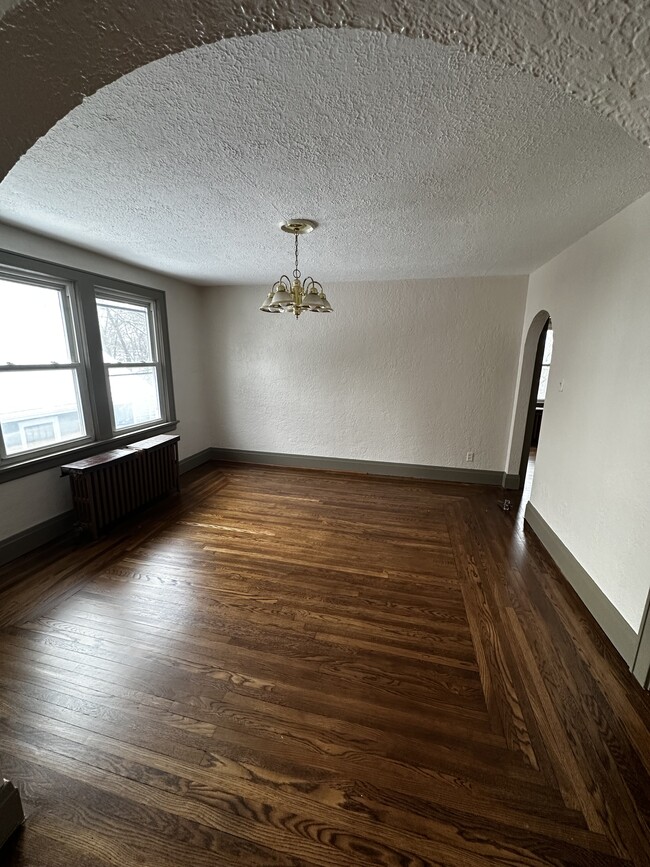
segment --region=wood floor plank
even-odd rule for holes
[[[543,679],[537,667],[519,620],[512,608],[507,612],[515,642],[527,665],[527,670],[530,678],[529,691],[532,705],[540,726],[545,727],[546,741],[552,753],[564,801],[568,806],[582,810],[589,828],[596,833],[605,835],[605,828],[594,805],[593,794],[588,789],[554,706]]]
[[[21,789],[28,822],[2,853],[7,867],[87,867],[94,865],[337,865],[588,867],[650,864],[650,704],[536,539],[497,508],[498,491],[487,487],[225,464],[204,466],[184,476],[183,492],[91,544],[68,538],[0,569],[0,767]]]
[[[154,828],[169,845],[169,839],[197,842],[206,837],[203,829],[206,825],[231,836],[233,829],[247,828],[252,819],[256,824],[249,831],[256,844],[287,852],[298,851],[321,864],[351,864],[361,851],[375,864],[428,863],[460,867],[483,864],[488,857],[503,864],[516,858],[518,864],[539,867],[549,864],[545,842],[538,840],[539,854],[535,852],[534,835],[525,835],[527,846],[521,847],[506,836],[505,840],[484,838],[481,834],[459,836],[457,826],[439,821],[422,821],[415,812],[403,817],[400,812],[384,808],[384,821],[377,822],[358,811],[351,816],[325,802],[318,803],[318,819],[311,818],[312,801],[287,791],[264,791],[265,804],[258,802],[260,788],[243,779],[238,780],[236,792],[222,781],[181,781],[183,797],[163,786],[148,786],[129,778],[117,777],[87,765],[80,766],[60,757],[56,762],[65,778],[74,775],[69,786],[78,791],[96,788],[102,792],[102,814],[85,805],[80,817],[78,808],[60,812],[62,820],[84,822],[100,832],[117,819],[127,830],[140,811],[139,827]],[[597,851],[587,852],[569,844],[564,845],[565,863],[573,865],[620,865],[620,859]],[[34,766],[20,759],[26,755],[37,756],[37,750],[16,744],[13,768]],[[40,756],[37,774],[42,784],[52,761],[49,756]],[[160,817],[161,812],[174,819],[165,824]],[[298,815],[302,817],[298,827],[292,819]],[[327,853],[318,847],[325,841],[328,847]],[[309,829],[306,841],[303,834],[306,824]],[[298,839],[291,841],[290,835],[297,835]]]
[[[41,749],[79,759],[79,749],[100,751],[104,757],[103,761],[93,760],[93,765],[123,775],[132,763],[150,768],[156,779],[160,773],[170,773],[210,782],[214,770],[217,774],[254,780],[260,785],[278,785],[295,787],[298,794],[309,797],[314,786],[326,781],[346,791],[352,785],[381,787],[402,797],[412,797],[415,780],[419,797],[428,803],[427,812],[449,808],[490,821],[500,820],[515,827],[520,825],[556,840],[578,843],[586,828],[582,815],[565,807],[559,798],[544,789],[517,786],[499,787],[491,777],[480,781],[465,779],[459,774],[447,774],[440,770],[428,770],[389,760],[379,763],[371,757],[350,762],[348,757],[323,752],[317,753],[298,740],[292,742],[290,755],[283,737],[273,739],[242,729],[220,728],[200,765],[189,763],[169,754],[164,738],[156,741],[154,750],[98,733],[75,723],[48,717],[20,708],[9,718],[0,718],[0,725],[10,742],[30,743]],[[593,845],[600,850],[612,852],[599,840]],[[140,771],[135,778],[142,781],[143,775]]]

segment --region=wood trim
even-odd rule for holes
[[[290,467],[305,469],[314,469],[358,473],[363,474],[467,483],[473,484],[501,486],[503,475],[502,471],[488,470],[475,470],[453,467],[446,467],[316,456],[220,448],[211,449],[212,460],[247,464]]]
[[[638,637],[638,642],[634,660],[632,666],[632,672],[641,685],[646,689],[650,689],[650,592],[649,592],[641,622]]]
[[[183,459],[179,461],[179,474],[181,475],[190,471],[214,459],[212,455],[213,449],[207,448]]]
[[[0,565],[3,565],[73,530],[75,520],[75,513],[73,509],[49,519],[0,541]]]
[[[638,638],[636,633],[610,601],[562,541],[549,526],[530,501],[525,509],[525,520],[556,564],[566,579],[589,610],[614,646],[629,666],[633,663],[637,647]]]
[[[520,475],[517,473],[512,474],[510,473],[504,472],[502,476],[502,487],[509,490],[519,490],[521,486],[520,481]]]

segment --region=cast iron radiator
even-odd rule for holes
[[[100,532],[136,509],[179,489],[178,460],[178,435],[160,435],[133,444],[127,447],[112,450],[61,467],[62,474],[70,477],[73,500],[79,526],[90,531],[94,539]]]

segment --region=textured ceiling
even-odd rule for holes
[[[396,33],[462,47],[547,80],[622,126],[642,143],[650,144],[650,0],[476,0],[340,0],[324,3],[320,0],[121,0],[94,3],[87,0],[0,0],[0,179],[28,148],[84,97],[138,67],[170,53],[232,37],[272,31],[319,27],[348,27]]]
[[[291,265],[291,239],[276,228],[281,220],[298,215],[316,219],[322,226],[302,242],[303,269],[325,280],[391,279],[530,271],[650,188],[650,153],[616,126],[537,79],[458,49],[420,40],[365,31],[316,29],[228,40],[158,60],[103,89],[64,118],[22,158],[0,187],[1,219],[200,283],[268,282]]]

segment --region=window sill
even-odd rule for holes
[[[64,464],[106,451],[128,445],[143,439],[175,430],[179,421],[175,420],[140,429],[108,439],[66,449],[56,453],[15,463],[0,466],[0,484],[9,481],[54,468],[59,467]]]

